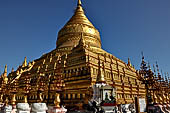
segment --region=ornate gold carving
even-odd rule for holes
[[[60,108],[60,104],[59,106],[60,102],[60,94],[58,93],[56,93],[54,102],[55,106],[55,107]]]

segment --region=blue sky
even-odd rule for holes
[[[152,64],[158,61],[160,69],[161,69],[165,72],[170,72],[170,51],[169,53],[170,45],[170,0],[82,0],[83,4],[86,14],[89,19],[100,32],[101,36],[102,44],[103,49],[104,49],[127,63],[128,56],[130,58],[133,65],[135,65],[136,69],[139,69],[140,64],[141,60],[141,51],[143,51],[146,59],[148,61]],[[23,61],[26,55],[29,62],[40,57],[44,53],[46,53],[54,49],[56,46],[57,33],[64,25],[70,18],[73,14],[74,9],[76,8],[77,0],[0,0],[0,71],[2,72],[6,63],[8,66],[8,72],[10,72],[12,67],[17,68]]]

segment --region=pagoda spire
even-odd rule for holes
[[[156,76],[156,71],[155,66],[153,63],[153,69]]]
[[[5,78],[7,75],[7,65],[6,63],[3,75]]]
[[[155,65],[153,64],[154,76],[154,77],[157,81],[157,77]]]
[[[162,69],[161,70],[161,80],[165,81],[164,80],[164,75]]]
[[[151,70],[151,66],[149,61],[148,63],[148,67],[150,71]]]
[[[14,72],[14,68],[13,67],[11,72]]]
[[[128,60],[128,64],[126,65],[131,66],[132,66],[130,59],[129,57]]]
[[[170,84],[170,77],[168,72],[167,71],[168,81]]]
[[[142,54],[142,61],[144,61],[144,57],[143,50],[141,54]]]
[[[147,64],[144,59],[145,59],[142,51],[142,57],[141,68],[140,66],[141,70],[146,71],[148,67],[147,68]]]
[[[77,8],[76,8],[74,16],[77,12],[78,13],[81,15],[84,15],[84,10],[83,9],[81,0],[78,0],[77,4]],[[84,18],[84,17],[83,16],[83,18]]]
[[[7,73],[7,63],[5,66],[4,73]]]
[[[81,5],[79,6],[81,6],[82,4],[81,0],[78,0],[77,6]]]
[[[100,58],[98,54],[98,73],[96,83],[101,84],[105,84],[106,83],[105,80],[103,72],[101,65]]]
[[[55,48],[66,48],[66,51],[69,47],[70,49],[75,47],[75,45],[77,45],[79,41],[79,38],[73,38],[78,36],[77,35],[80,33],[84,33],[86,37],[86,45],[94,47],[101,48],[101,45],[100,34],[96,28],[94,26],[89,20],[85,14],[85,12],[82,7],[83,5],[81,0],[77,0],[76,3],[76,7],[73,15],[60,31],[58,32],[58,36],[56,44],[57,47]],[[91,37],[93,37],[96,39],[93,41],[91,41]],[[88,30],[83,30],[86,29],[89,28]],[[70,32],[71,29],[72,30],[72,29],[74,30]],[[70,30],[68,30],[69,28]],[[73,41],[70,41],[71,40]]]
[[[27,56],[26,58],[25,56],[24,61],[22,66],[25,67],[27,66]]]
[[[6,85],[8,81],[7,74],[7,65],[5,65],[4,73],[1,75],[3,75],[3,79]]]
[[[165,81],[167,85],[168,83],[168,79],[166,71],[164,74],[165,76]]]
[[[159,68],[159,66],[156,60],[156,64],[158,75],[160,75]]]

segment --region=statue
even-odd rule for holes
[[[109,100],[107,92],[106,92],[105,96],[105,100]]]

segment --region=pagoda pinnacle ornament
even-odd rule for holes
[[[85,42],[84,38],[83,33],[81,33],[81,37],[79,43],[80,46],[85,46]]]
[[[4,73],[2,74],[3,76],[4,81],[6,84],[8,80],[7,75],[7,65],[5,65]]]
[[[126,65],[131,66],[132,66],[130,59],[129,57],[128,60],[128,64]]]
[[[97,48],[101,48],[101,44],[100,35],[98,31],[89,20],[86,16],[83,9],[81,0],[78,0],[77,3],[77,8],[75,10],[74,14],[69,21],[65,24],[63,28],[59,31],[57,40],[56,44],[56,48],[60,50],[67,50],[65,51],[71,50],[78,44],[81,37],[81,36],[78,34],[83,33],[84,37],[86,43],[84,44],[87,44],[92,47]]]
[[[7,65],[5,65],[4,74],[7,73]]]
[[[103,69],[102,69],[99,56],[98,57],[98,61],[99,59],[98,66],[98,73],[96,83],[99,87],[103,85],[106,85],[106,82],[104,76]],[[104,63],[103,66],[104,68]]]
[[[81,0],[78,0],[78,5],[82,5]]]
[[[7,73],[7,65],[5,65],[5,67],[3,75],[3,79],[6,84],[7,84],[8,80]]]
[[[13,67],[11,72],[14,72],[14,68]]]
[[[26,58],[25,56],[24,61],[22,65],[22,67],[26,67],[27,65],[27,56]]]

